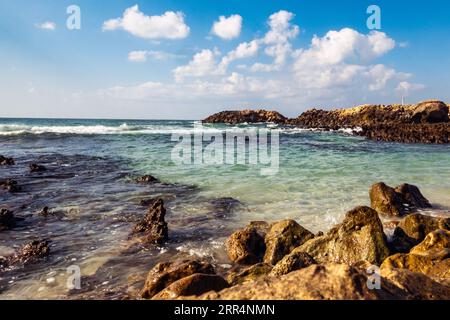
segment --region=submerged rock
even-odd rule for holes
[[[416,186],[407,184],[403,184],[394,188],[387,186],[384,182],[380,182],[373,185],[372,186],[369,193],[372,208],[382,215],[399,217],[409,213],[419,208],[431,208],[431,205],[428,200],[424,197]]]
[[[250,225],[243,229],[235,232],[226,240],[225,244],[225,248],[229,258],[232,261],[239,264],[253,264],[257,263],[261,261],[264,254],[265,250],[264,238],[255,226],[250,224]]]
[[[260,263],[247,267],[237,272],[232,272],[227,276],[227,280],[231,285],[235,285],[257,280],[259,278],[267,276],[272,270],[272,266],[266,263]]]
[[[229,124],[250,123],[264,123],[271,122],[275,123],[282,124],[286,123],[287,119],[279,113],[274,111],[258,110],[244,110],[240,111],[225,111],[217,113],[208,117],[201,122],[206,123],[225,123]]]
[[[133,230],[133,234],[143,235],[144,242],[157,244],[161,244],[168,240],[168,227],[165,218],[166,210],[162,199],[158,199],[153,202],[149,208],[147,213],[141,221],[137,223]]]
[[[269,264],[274,265],[294,249],[314,237],[314,234],[304,228],[295,221],[293,220],[284,220],[279,222],[273,223],[267,232],[265,239],[266,250],[264,256],[264,262]]]
[[[434,100],[425,101],[418,104],[411,118],[414,123],[432,123],[449,122],[449,107],[444,103],[440,101]]]
[[[12,193],[19,192],[21,191],[21,187],[18,185],[17,181],[10,179],[5,179],[7,180],[0,181],[0,187]]]
[[[295,251],[290,254],[286,256],[277,263],[273,268],[270,273],[270,275],[275,276],[279,276],[287,274],[294,271],[308,267],[311,265],[316,264],[316,262],[310,255],[305,252],[295,252]]]
[[[13,158],[9,158],[2,155],[0,155],[0,166],[13,165],[15,165],[15,162]]]
[[[139,202],[139,206],[147,207],[153,204],[158,198],[150,198],[148,199],[144,199]]]
[[[14,227],[16,222],[16,220],[12,211],[10,211],[5,208],[0,208],[0,231],[10,229]]]
[[[45,166],[33,163],[29,165],[29,169],[30,173],[35,173],[47,171],[47,168]]]
[[[220,291],[230,286],[223,278],[217,275],[213,274],[205,274],[197,273],[176,281],[171,284],[166,288],[154,296],[153,295],[152,300],[162,300],[173,299],[177,298],[181,296],[198,296],[204,293],[212,291]]]
[[[368,207],[357,207],[347,213],[343,222],[333,228],[323,236],[313,238],[294,250],[293,252],[306,252],[319,263],[336,262],[351,264],[362,260],[366,260],[373,264],[379,265],[389,254],[389,250],[387,246],[386,237],[383,231],[383,227],[376,211]]]
[[[140,183],[146,184],[153,183],[159,183],[160,181],[158,179],[151,175],[145,175],[141,177],[135,179],[135,182]]]
[[[19,249],[16,254],[12,256],[7,258],[7,262],[8,266],[21,265],[27,265],[38,261],[43,258],[47,257],[50,253],[50,248],[48,240],[35,240],[26,244]]]
[[[141,292],[141,298],[149,299],[173,283],[183,278],[196,274],[214,274],[214,267],[209,263],[192,260],[182,260],[173,262],[159,263],[151,269],[147,276],[144,287]]]

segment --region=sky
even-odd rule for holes
[[[450,102],[450,2],[445,0],[412,1],[408,0],[343,0],[339,1],[311,0],[274,1],[232,0],[142,0],[80,1],[50,0],[0,0],[0,117],[79,118],[152,119],[200,119],[218,111],[251,108],[263,108],[278,111],[291,118],[312,107],[330,109],[365,104],[384,104],[404,102],[413,103],[428,99],[437,99]],[[370,5],[377,5],[380,10],[379,17],[367,12]],[[80,12],[68,10],[74,5]]]

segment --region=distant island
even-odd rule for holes
[[[361,135],[373,140],[382,141],[389,141],[407,143],[429,143],[446,144],[450,142],[449,136],[450,132],[449,107],[446,103],[436,100],[427,100],[414,105],[364,105],[346,109],[325,110],[311,109],[303,113],[296,118],[288,118],[276,111],[258,110],[225,111],[214,114],[204,119],[202,123],[225,123],[229,124],[250,123],[273,123],[304,128],[328,130],[352,129],[355,134]]]

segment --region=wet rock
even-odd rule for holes
[[[403,184],[394,188],[387,186],[384,182],[380,182],[373,185],[372,186],[369,193],[370,195],[371,207],[376,210],[379,214],[387,216],[394,216],[399,217],[410,213],[419,208],[431,208],[431,205],[428,200],[424,197],[416,186],[408,184]]]
[[[14,227],[16,222],[16,220],[12,211],[10,211],[5,208],[0,208],[0,231],[10,229]]]
[[[381,283],[388,281],[395,285],[403,291],[404,291],[407,299],[422,300],[446,300],[450,299],[450,286],[439,283],[424,274],[412,272],[405,269],[400,269],[382,268],[381,273],[382,279],[386,279]]]
[[[308,267],[311,265],[316,264],[316,261],[308,254],[304,252],[293,252],[282,259],[275,265],[269,275],[275,276],[279,276],[287,274],[294,271]]]
[[[21,191],[21,187],[18,185],[17,181],[10,179],[5,179],[7,180],[0,181],[0,187],[12,193],[19,192]]]
[[[257,263],[261,261],[265,251],[265,247],[264,238],[258,231],[254,226],[250,225],[245,228],[241,230],[235,232],[227,239],[225,243],[225,247],[227,254],[231,261],[240,264],[253,264]]]
[[[206,123],[225,123],[229,124],[248,123],[260,123],[271,122],[275,123],[282,124],[286,123],[287,119],[279,113],[274,111],[258,110],[244,110],[240,111],[225,111],[217,113],[208,117],[201,122]]]
[[[168,226],[165,220],[166,209],[165,209],[163,199],[158,199],[153,202],[144,218],[139,222],[135,226],[132,233],[136,235],[142,235],[142,240],[147,243],[161,244],[168,240]]]
[[[47,257],[50,253],[50,248],[48,240],[35,240],[26,244],[19,249],[16,254],[8,259],[8,265],[16,265],[18,264],[23,265],[27,265],[38,261],[43,258]]]
[[[254,281],[260,278],[268,275],[272,271],[272,266],[268,264],[264,263],[260,263],[247,267],[242,270],[238,272],[232,272],[227,276],[227,280],[231,285],[235,285],[240,284],[247,282]]]
[[[150,198],[148,199],[144,199],[139,202],[139,206],[147,207],[152,205],[158,198]]]
[[[407,216],[400,221],[394,231],[392,243],[390,244],[395,252],[406,253],[414,246],[425,239],[426,235],[438,229],[450,230],[450,218],[442,218],[429,216],[416,213]]]
[[[38,215],[46,217],[47,216],[51,214],[50,210],[49,212],[49,208],[50,207],[46,206],[38,213]]]
[[[135,179],[135,182],[144,184],[159,183],[160,181],[158,179],[151,175],[145,175],[141,177]]]
[[[411,249],[410,254],[425,255],[435,259],[443,257],[450,257],[450,231],[444,230],[439,229],[429,233],[421,243]]]
[[[355,263],[361,260],[366,260],[373,264],[379,265],[389,254],[389,250],[387,246],[386,237],[383,231],[383,227],[376,211],[368,207],[357,207],[347,213],[343,222],[333,228],[323,236],[311,239],[292,252],[306,252],[315,259],[318,263],[333,262],[337,262],[350,264]]]
[[[4,157],[3,155],[0,155],[0,166],[13,165],[15,165],[15,162],[13,158]]]
[[[412,121],[416,123],[432,123],[449,122],[449,110],[448,106],[444,103],[440,101],[434,100],[429,101],[425,101],[418,104],[411,118]]]
[[[272,224],[265,237],[265,241],[266,249],[264,257],[264,262],[269,264],[274,265],[294,249],[314,237],[314,234],[304,228],[295,221],[293,220],[285,220]]]
[[[221,198],[218,198],[211,201],[212,210],[214,215],[215,216],[221,218],[225,218],[234,210],[240,206],[242,206],[242,204],[239,200],[229,197],[225,197]]]
[[[47,171],[47,168],[45,166],[33,163],[29,165],[29,169],[30,173],[35,173]]]
[[[142,298],[149,299],[176,281],[189,276],[200,273],[203,274],[214,274],[214,267],[209,263],[192,260],[182,260],[173,262],[159,263],[153,268],[152,268],[148,274],[144,287],[141,292]]]
[[[198,273],[181,279],[176,281],[160,292],[154,296],[153,296],[152,300],[162,300],[173,299],[177,298],[181,296],[198,296],[204,293],[212,291],[220,291],[230,286],[223,278],[217,275],[209,274],[200,274]]]
[[[328,264],[326,265],[314,265],[290,273],[280,277],[270,277],[250,283],[246,283],[229,288],[216,293],[207,293],[199,297],[199,299],[240,300],[359,300],[396,299],[405,298],[404,291],[389,282],[381,281],[381,288],[378,290],[369,289],[367,285],[367,275],[355,268],[342,264]]]

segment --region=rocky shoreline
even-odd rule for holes
[[[415,105],[366,105],[345,109],[341,109],[328,111],[315,109],[308,110],[296,118],[290,119],[275,111],[258,110],[224,111],[210,116],[203,120],[203,123],[225,123],[229,124],[250,123],[274,123],[282,125],[311,129],[331,130],[348,129],[357,129],[355,133],[377,141],[388,141],[408,143],[432,143],[445,144],[450,142],[449,106],[443,102],[435,100],[428,100]]]

